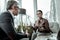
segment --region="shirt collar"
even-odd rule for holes
[[[8,10],[12,16],[14,18],[15,18],[12,11],[10,10]]]

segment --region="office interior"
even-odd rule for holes
[[[23,29],[27,26],[31,26],[34,27],[34,24],[38,17],[37,18],[36,11],[38,10],[42,10],[43,12],[43,18],[47,19],[49,23],[49,25],[50,29],[54,32],[48,37],[50,38],[45,37],[47,38],[43,38],[41,37],[40,39],[40,36],[36,36],[38,37],[34,40],[41,40],[39,39],[44,40],[48,40],[46,39],[53,40],[57,40],[57,36],[58,32],[60,29],[60,0],[14,0],[18,2],[19,9],[20,8],[21,8],[25,10],[25,12],[23,14],[19,12],[19,15],[15,16],[14,21],[14,27],[16,32],[24,32]],[[5,11],[6,11],[6,7],[7,3],[9,0],[0,0],[0,14]],[[28,38],[22,38],[24,39],[20,39],[23,40],[28,40]],[[27,28],[28,28],[29,27],[27,27]]]

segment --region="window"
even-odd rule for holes
[[[38,8],[38,10],[42,10],[44,15],[43,16],[43,17],[48,19],[50,14],[50,4],[51,4],[51,0],[37,0],[37,8]],[[48,17],[48,18],[47,17]]]
[[[32,23],[34,19],[34,7],[33,0],[22,0],[22,8],[26,9],[26,13],[28,17],[29,16]],[[23,20],[24,20],[24,19],[23,18]]]
[[[6,3],[5,5],[5,0],[0,0],[0,13],[4,11],[5,11],[6,5],[5,7]]]

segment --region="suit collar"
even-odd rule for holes
[[[13,19],[15,18],[12,11],[10,10],[7,11],[12,15]]]

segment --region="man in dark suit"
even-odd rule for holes
[[[8,1],[7,6],[7,11],[2,13],[0,16],[0,29],[1,29],[5,32],[3,32],[0,30],[0,35],[1,39],[0,40],[18,40],[22,38],[26,38],[27,36],[27,34],[23,34],[19,33],[19,34],[15,32],[14,27],[14,16],[18,15],[18,9],[19,9],[17,5],[17,2],[15,1]],[[5,36],[6,33],[7,36]],[[5,33],[5,34],[4,35],[4,33]],[[2,37],[2,35],[3,35],[3,36]],[[5,38],[2,38],[3,37]],[[6,37],[7,37],[7,38],[6,39]]]

